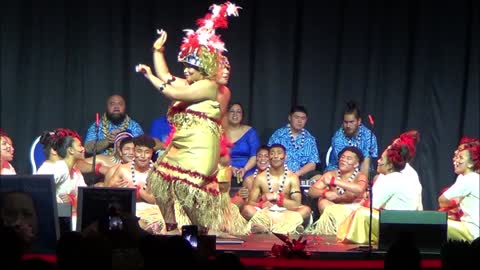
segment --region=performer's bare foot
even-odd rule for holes
[[[147,226],[146,225],[145,231],[146,231],[151,234],[158,235],[165,235],[167,232],[166,228],[163,224],[156,222],[155,222],[151,224]]]
[[[268,233],[269,232],[267,228],[264,226],[260,224],[252,224],[251,227],[251,232],[254,234]]]
[[[162,230],[162,235],[181,235],[181,230],[177,229],[174,230],[166,231],[167,230],[163,231]]]
[[[182,229],[178,228],[177,223],[166,223],[165,226],[164,235],[181,235],[181,230]]]

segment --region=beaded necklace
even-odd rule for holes
[[[132,160],[130,168],[131,169],[132,181],[134,185],[136,185],[135,174],[135,164],[134,160]],[[147,173],[153,168],[153,164],[152,160],[150,160],[149,165],[149,170],[148,168]]]
[[[347,182],[352,182],[355,178],[359,171],[358,167],[356,167],[352,175],[348,178]],[[345,193],[345,189],[342,188],[337,186],[336,188],[337,194],[342,195]],[[336,180],[341,181],[341,174],[340,170],[338,170]]]
[[[277,194],[283,191],[283,189],[287,176],[288,172],[288,168],[286,164],[284,164],[284,172],[282,180],[277,191]],[[272,193],[273,193],[272,182],[271,184],[270,173],[270,166],[268,166],[266,170],[266,178],[269,192]]]
[[[289,137],[290,137],[291,142],[295,149],[299,149],[303,147],[305,139],[305,130],[303,127],[302,129],[300,133],[301,133],[301,140],[299,144],[297,145],[295,141],[295,139],[292,133],[291,126],[292,125],[288,124]]]

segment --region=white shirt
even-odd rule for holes
[[[460,219],[466,225],[470,232],[474,237],[474,239],[478,238],[480,234],[480,213],[479,215],[480,207],[479,190],[480,174],[472,172],[465,175],[458,175],[456,181],[448,190],[443,193],[444,197],[450,200],[454,198],[460,198],[460,203],[459,208],[463,211],[463,215]]]
[[[417,210],[421,204],[422,192],[422,188],[417,179],[413,178],[410,171],[402,172],[394,172],[386,175],[380,174],[372,188],[373,197],[372,200],[372,207],[377,209],[394,210]]]
[[[80,171],[76,168],[72,168],[72,176],[70,173],[68,166],[64,160],[60,160],[55,162],[44,162],[37,171],[36,174],[47,175],[54,175],[55,182],[56,194],[57,202],[61,203],[60,195],[69,194],[73,194],[76,198],[77,194],[79,186],[86,186],[83,176]]]
[[[418,174],[414,168],[408,163],[407,162],[405,168],[400,172],[406,175],[404,176],[410,178],[415,184],[417,187],[415,188],[420,190],[419,198],[418,199],[419,205],[418,205],[416,210],[423,210],[422,193],[422,186],[419,180],[419,178]]]
[[[13,166],[7,161],[2,161],[1,164],[2,167],[0,169],[1,175],[16,175],[16,172]]]

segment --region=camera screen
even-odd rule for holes
[[[122,230],[123,226],[123,223],[119,216],[110,216],[109,219],[109,224],[108,229],[112,231]]]

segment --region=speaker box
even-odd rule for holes
[[[447,241],[447,212],[429,211],[388,210],[384,210],[380,212],[379,238],[378,249],[387,251],[391,244],[400,239],[404,240],[407,239],[413,242],[421,252],[426,252],[439,253],[442,245]]]

